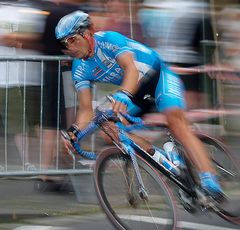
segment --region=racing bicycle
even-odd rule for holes
[[[86,128],[81,132],[76,141],[72,141],[66,132],[62,131],[63,137],[71,142],[76,152],[87,159],[96,160],[94,167],[94,181],[97,197],[102,208],[113,225],[118,229],[177,229],[182,227],[178,223],[178,211],[181,206],[191,214],[199,211],[204,213],[211,212],[215,213],[229,222],[236,224],[240,224],[240,179],[239,160],[228,149],[223,143],[216,139],[200,132],[195,133],[206,147],[219,177],[219,180],[224,191],[225,197],[220,201],[213,198],[202,189],[195,170],[189,161],[185,157],[183,146],[172,136],[166,124],[159,124],[147,122],[138,117],[133,117],[128,114],[116,114],[108,107],[100,106],[95,109],[95,116]],[[132,140],[129,134],[135,130],[147,130],[160,130],[161,135],[160,140],[167,136],[173,142],[178,153],[181,157],[183,163],[173,171],[168,169],[161,163],[154,160],[150,153],[145,150]],[[86,136],[96,131],[99,128],[112,140],[113,146],[105,149],[98,154],[81,149],[79,141]],[[128,121],[128,125],[123,124],[123,118]],[[112,98],[108,96],[106,100],[111,102]],[[173,164],[169,159],[169,164]]]

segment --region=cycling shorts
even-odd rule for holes
[[[140,86],[132,100],[134,104],[141,108],[141,112],[137,113],[131,113],[134,115],[140,116],[145,113],[154,112],[163,112],[170,109],[177,108],[181,109],[185,109],[186,107],[184,96],[184,86],[179,76],[166,67],[164,66],[156,71],[152,71],[151,73],[147,73],[148,76],[143,77],[140,81]]]

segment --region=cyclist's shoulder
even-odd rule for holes
[[[109,41],[116,42],[116,44],[119,40],[119,39],[123,40],[121,39],[127,39],[127,37],[126,37],[120,33],[115,31],[99,31],[94,34],[95,38],[100,41]]]

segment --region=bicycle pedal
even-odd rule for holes
[[[214,210],[216,212],[218,209],[216,205],[217,204],[219,203],[206,191],[202,189],[197,189],[196,192],[197,190],[197,195],[200,209],[202,213],[207,213],[209,211]]]
[[[211,194],[206,191],[206,196],[210,197],[209,198],[209,200],[213,201],[212,202],[220,204],[227,200],[227,196],[223,193],[215,194]]]
[[[226,194],[222,193],[212,193],[202,188],[197,188],[199,189],[196,189],[198,197],[201,198],[198,200],[202,202],[201,203],[205,204],[212,203],[218,203],[218,204],[222,203],[227,200],[227,198]]]
[[[197,199],[200,205],[204,206],[204,207],[208,204],[209,200],[209,196],[208,198],[206,191],[204,191],[204,190],[200,188],[196,188],[196,191]]]

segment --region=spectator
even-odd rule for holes
[[[40,63],[28,61],[30,62],[13,61],[6,63],[6,59],[0,62],[1,73],[0,78],[0,112],[4,129],[5,137],[9,140],[13,138],[18,152],[22,161],[23,170],[33,170],[36,168],[30,163],[29,148],[31,148],[29,139],[36,136],[35,130],[36,126],[39,122],[40,104]],[[39,52],[27,49],[30,47],[29,46],[22,50],[23,44],[16,39],[16,34],[28,34],[28,36],[34,36],[42,32],[41,27],[43,20],[43,16],[40,14],[31,14],[33,8],[19,5],[2,5],[0,8],[0,17],[1,25],[5,25],[0,27],[0,51],[1,55],[5,55],[38,54]],[[7,148],[7,154],[13,152]],[[8,154],[8,160],[11,158]]]
[[[212,28],[209,13],[208,4],[202,2],[191,0],[192,1],[182,0],[179,1],[169,0],[158,3],[145,3],[146,7],[139,11],[139,17],[144,29],[145,38],[149,45],[156,49],[165,61],[173,65],[186,68],[201,65],[211,61],[211,50],[209,51],[208,60],[203,60],[203,42],[205,41],[214,40]],[[184,83],[186,90],[186,96],[185,94],[188,109],[200,108],[206,106],[207,96],[202,87],[203,75],[193,73],[191,74],[182,74],[181,77]]]

